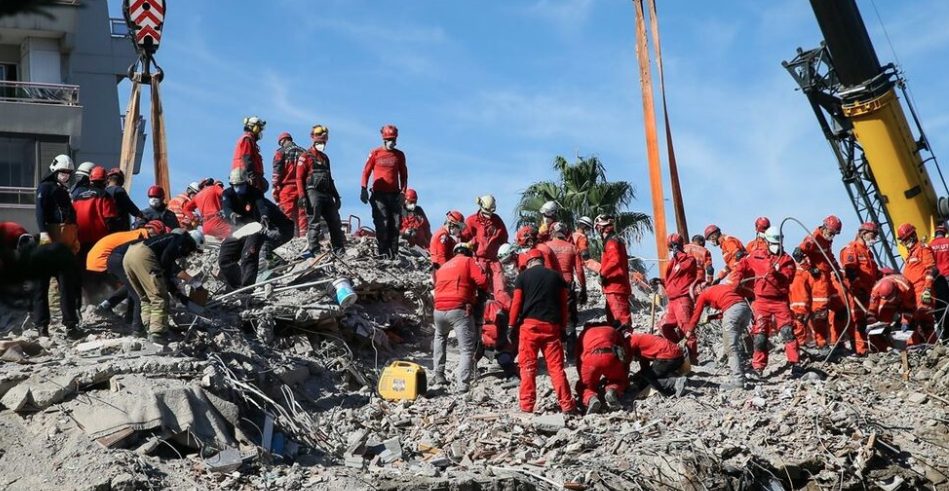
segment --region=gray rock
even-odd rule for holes
[[[534,417],[533,424],[534,428],[537,432],[553,434],[566,427],[566,421],[563,414],[559,413],[554,414],[540,415]]]

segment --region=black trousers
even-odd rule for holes
[[[260,246],[263,237],[258,234],[238,239],[230,237],[224,240],[221,245],[218,262],[222,279],[232,288],[236,288],[253,285],[256,281],[259,266]]]
[[[313,189],[307,189],[308,201],[310,205],[307,235],[309,250],[315,253],[321,250],[320,241],[322,234],[320,223],[321,219],[326,222],[329,232],[332,249],[338,252],[344,249],[345,242],[339,210],[333,197],[324,193],[320,193]]]
[[[675,382],[678,377],[678,371],[683,365],[685,359],[684,356],[670,360],[657,360],[642,362],[640,371],[633,376],[632,385],[637,392],[646,388],[646,386],[651,386],[664,395],[669,396],[675,393]]]
[[[31,318],[34,325],[46,327],[50,324],[49,296],[50,279],[54,277],[58,280],[60,294],[59,305],[64,325],[78,325],[79,319],[78,311],[79,299],[81,294],[80,275],[80,270],[76,257],[67,246],[60,244],[51,244],[37,247],[27,253],[27,270],[36,285],[33,293]]]
[[[374,192],[370,197],[370,201],[378,246],[378,251],[380,255],[396,256],[398,251],[398,244],[401,215],[400,192]]]
[[[129,303],[125,316],[125,320],[129,323],[134,330],[144,330],[144,327],[141,314],[141,301],[134,289],[128,287],[129,282],[122,263],[125,254],[111,254],[107,260],[107,272],[123,284],[116,293],[109,299],[110,305],[117,305],[122,299],[127,298]],[[113,298],[122,293],[125,296],[114,303],[112,303]]]

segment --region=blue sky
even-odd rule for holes
[[[258,114],[269,122],[261,145],[267,167],[280,131],[289,131],[305,145],[311,124],[328,124],[332,136],[327,149],[343,199],[343,215],[356,214],[369,221],[370,211],[358,201],[359,177],[368,151],[379,144],[379,127],[390,122],[400,126],[399,148],[407,153],[410,185],[419,192],[420,202],[435,220],[450,208],[472,213],[476,195],[495,193],[503,218],[511,224],[518,192],[534,181],[550,179],[552,157],[597,154],[606,165],[609,178],[632,181],[640,197],[632,208],[651,213],[633,30],[634,18],[631,1],[531,0],[496,2],[313,0],[170,1],[163,43],[157,57],[166,74],[163,91],[174,193],[202,175],[225,178],[244,115]],[[815,48],[821,36],[806,0],[659,1],[669,103],[690,230],[694,234],[712,222],[748,241],[755,216],[795,216],[812,225],[832,211],[844,220],[843,238],[850,239],[857,223],[829,148],[806,101],[779,62],[792,58],[797,47]],[[875,0],[909,82],[936,154],[949,152],[949,103],[944,96],[949,45],[949,2]],[[858,1],[882,63],[895,60],[871,1]],[[149,145],[141,175],[135,177],[134,196],[141,202],[151,178]],[[651,236],[630,248],[633,254],[656,257]],[[788,242],[798,242],[803,233],[789,229]]]

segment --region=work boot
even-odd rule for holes
[[[38,325],[34,327],[37,329],[38,333],[38,337],[49,337],[49,326],[47,325]]]
[[[615,390],[610,389],[605,391],[604,397],[607,407],[612,410],[617,410],[621,408],[621,403],[618,395]]]
[[[675,382],[674,391],[674,396],[677,398],[681,397],[684,394],[687,383],[686,377],[678,377]]]
[[[99,316],[108,314],[112,312],[112,306],[107,299],[96,306],[95,310],[96,314],[101,315]]]
[[[76,323],[65,323],[65,330],[66,336],[70,339],[76,340],[82,338],[84,334],[78,327]]]
[[[433,380],[433,388],[439,388],[448,384],[447,380],[444,374],[435,373]]]
[[[168,342],[167,336],[165,332],[159,333],[149,333],[148,336],[149,341],[155,344],[165,346]]]
[[[598,397],[594,397],[596,398],[591,399],[587,407],[586,412],[587,415],[600,413],[602,409],[602,404]]]

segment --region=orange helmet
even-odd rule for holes
[[[533,260],[538,259],[544,260],[544,255],[539,249],[533,248],[524,253],[525,255],[525,263],[528,263]]]
[[[832,234],[840,234],[842,227],[842,223],[840,219],[834,215],[829,215],[823,220],[822,225],[825,229],[829,230]]]
[[[100,166],[95,166],[90,173],[89,178],[91,182],[98,182],[105,181],[107,177],[106,169]]]
[[[460,226],[464,224],[464,218],[460,211],[455,210],[451,210],[446,215],[446,221],[450,224],[458,225]]]
[[[875,234],[879,234],[879,228],[877,224],[873,222],[866,222],[861,224],[857,231],[862,232],[871,232]]]
[[[902,223],[898,228],[897,232],[897,236],[898,240],[902,241],[906,241],[917,236],[917,232],[916,227],[909,223]]]
[[[721,234],[721,230],[718,226],[714,224],[710,224],[705,228],[704,233],[705,240],[709,240],[712,235],[716,234]]]
[[[891,300],[895,297],[896,291],[896,286],[894,281],[890,280],[885,280],[880,282],[876,289],[877,293],[881,297],[885,300]]]
[[[767,229],[771,227],[771,223],[768,217],[758,217],[755,221],[755,228],[757,233],[764,233]]]

